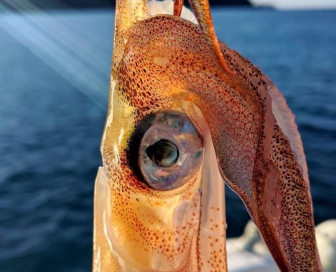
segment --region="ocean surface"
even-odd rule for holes
[[[101,162],[99,146],[106,114],[114,19],[114,10],[100,11],[74,11],[49,13],[35,12],[24,14],[0,13],[0,238],[0,272],[67,272],[91,271],[93,189],[97,169]],[[250,59],[272,78],[287,99],[289,105],[295,114],[302,137],[309,168],[316,223],[336,217],[336,11],[295,11],[280,12],[271,10],[231,9],[214,9],[213,14],[218,36],[231,47]],[[238,197],[227,189],[227,216],[229,237],[240,235],[249,217]]]

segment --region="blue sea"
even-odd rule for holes
[[[0,237],[0,271],[7,272],[79,272],[91,270],[93,209],[93,189],[97,169],[101,162],[99,147],[106,114],[110,64],[111,66],[114,19],[114,10],[99,11],[68,11],[45,13],[39,11],[21,14],[4,11],[0,14]],[[213,9],[214,22],[219,37],[231,47],[250,59],[272,78],[287,99],[289,105],[295,114],[302,137],[309,168],[316,224],[336,216],[336,11],[286,11],[222,8]],[[249,217],[238,197],[227,189],[227,216],[229,237],[240,235]]]

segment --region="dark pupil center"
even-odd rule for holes
[[[177,146],[173,143],[170,141],[165,139],[161,139],[150,146],[146,149],[146,152],[149,158],[160,167],[169,167],[173,165],[177,162],[179,156],[179,152]]]

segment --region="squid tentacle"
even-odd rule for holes
[[[177,16],[181,16],[182,9],[184,1],[185,0],[174,0],[174,15]]]
[[[236,74],[236,71],[230,69],[221,50],[220,44],[217,38],[213,24],[210,8],[209,1],[207,0],[198,0],[196,1],[192,0],[188,0],[194,12],[200,27],[208,42],[215,52],[219,61],[225,72],[226,72],[232,75]]]

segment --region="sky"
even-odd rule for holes
[[[336,0],[249,0],[252,4],[257,6],[261,5],[262,6],[266,5],[267,6],[271,6],[280,9],[336,9]]]

